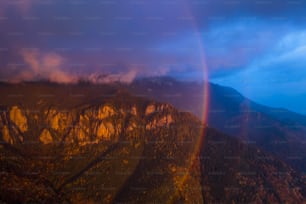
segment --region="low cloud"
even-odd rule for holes
[[[123,71],[122,73],[110,74],[101,74],[95,73],[91,74],[87,77],[85,77],[85,81],[88,81],[95,84],[111,83],[114,82],[131,83],[136,78],[137,72],[136,70],[131,70],[125,73]]]
[[[81,81],[89,82],[94,84],[113,83],[111,82],[131,83],[135,79],[138,73],[136,69],[122,70],[121,72],[111,73],[110,72],[104,73],[100,71],[89,72],[81,74],[73,73],[73,71],[65,68],[68,60],[58,54],[52,52],[48,53],[43,53],[38,50],[28,50],[26,51],[22,51],[20,55],[21,55],[24,65],[23,67],[19,69],[15,75],[11,76],[9,82],[18,83],[24,81],[50,81],[50,82],[66,84],[71,83],[77,83]]]
[[[19,71],[10,81],[14,82],[27,81],[47,80],[51,82],[62,83],[73,83],[77,82],[77,77],[72,74],[67,72],[63,70],[64,63],[64,59],[59,55],[55,53],[49,53],[43,54],[38,51],[22,51],[21,54],[23,60],[25,64],[25,68]]]

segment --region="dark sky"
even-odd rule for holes
[[[96,0],[0,0],[0,79],[12,81],[46,79],[59,82],[74,82],[80,77],[97,82],[101,81],[100,75],[106,74],[110,77],[102,80],[119,80],[128,82],[137,76],[150,76],[171,75],[181,79],[198,80],[208,77],[210,81],[233,87],[251,99],[268,105],[287,108],[306,114],[306,35],[306,1],[292,0],[286,1],[272,0],[244,1],[229,0],[225,1],[213,0]]]

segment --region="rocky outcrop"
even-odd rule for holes
[[[174,120],[171,114],[168,114],[161,117],[162,118],[154,119],[147,124],[146,125],[146,129],[149,130],[160,127],[169,127],[169,125],[171,125],[174,121]]]
[[[23,132],[27,131],[28,127],[27,123],[27,119],[26,116],[25,116],[23,111],[17,106],[13,106],[10,110],[9,115],[11,121],[18,127],[21,132]]]
[[[65,111],[60,111],[54,108],[48,109],[50,110],[45,111],[45,118],[49,127],[57,131],[63,131],[69,127],[71,125],[72,121],[72,117],[71,112]]]
[[[2,127],[2,136],[4,141],[11,144],[13,143],[13,140],[10,135],[8,127],[5,125]]]
[[[145,114],[147,116],[148,116],[154,113],[159,113],[172,110],[174,108],[168,104],[150,104],[146,107]]]
[[[175,122],[174,117],[173,107],[167,104],[151,104],[146,107],[145,114],[149,119],[146,125],[146,129],[149,130],[150,130],[161,127],[168,127],[173,123]]]
[[[98,110],[98,116],[97,114],[98,119],[105,119],[105,118],[113,116],[116,112],[114,108],[109,105],[107,105],[100,107]]]
[[[68,111],[53,107],[41,111],[41,113],[33,112],[25,110],[18,106],[14,106],[10,108],[9,117],[7,120],[15,124],[15,125],[20,131],[19,133],[5,125],[2,125],[1,131],[5,142],[13,144],[17,140],[14,138],[18,138],[23,141],[24,133],[29,130],[28,123],[37,125],[43,129],[36,137],[41,144],[51,144],[55,142],[59,142],[64,139],[65,143],[73,143],[83,145],[98,143],[104,141],[109,141],[118,138],[122,131],[126,134],[130,134],[135,136],[139,135],[138,131],[142,129],[151,130],[161,127],[167,127],[175,122],[172,112],[173,108],[166,104],[150,103],[145,109],[143,113],[138,112],[142,109],[133,104],[129,106],[122,105],[116,108],[110,103],[106,103],[100,105],[74,109]],[[27,111],[27,116],[23,113]]]
[[[132,106],[131,109],[131,114],[135,116],[137,116],[137,107],[136,106]]]
[[[137,125],[135,121],[131,121],[127,127],[127,131],[132,131],[136,130],[138,126]]]
[[[147,116],[155,112],[156,110],[156,106],[154,104],[150,104],[152,105],[149,105],[146,107],[145,114]]]
[[[41,134],[39,138],[40,142],[44,144],[49,144],[53,142],[53,137],[51,135],[50,131],[46,129],[44,129]]]
[[[115,129],[112,123],[108,122],[104,123],[101,123],[98,128],[97,133],[97,139],[100,140],[100,139],[103,140],[110,140],[112,135],[116,134],[115,133]]]

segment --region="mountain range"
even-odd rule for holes
[[[259,105],[245,98],[232,89],[209,83],[209,109],[207,123],[200,120],[203,112],[203,84],[192,82],[182,82],[169,78],[149,78],[137,80],[128,85],[118,83],[98,85],[88,84],[56,84],[45,82],[37,82],[14,84],[0,84],[1,97],[0,128],[0,164],[1,171],[0,200],[5,203],[143,203],[151,202],[166,203],[251,203],[303,203],[306,197],[306,183],[303,146],[305,126],[304,116],[284,110],[274,109]]]
[[[163,78],[157,78],[141,79],[136,81],[128,87],[132,93],[172,104],[180,110],[190,112],[203,119],[205,103],[208,103],[208,109],[206,118],[208,125],[239,139],[246,143],[252,143],[264,150],[283,160],[297,170],[305,174],[306,170],[306,116],[281,108],[273,108],[261,105],[243,96],[234,89],[210,83],[182,82],[168,77]],[[205,102],[203,95],[206,91],[209,98]],[[207,86],[207,91],[204,87]]]

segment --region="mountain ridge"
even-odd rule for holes
[[[21,107],[17,105],[8,105],[1,113],[1,132],[0,157],[2,177],[0,191],[0,200],[11,203],[16,202],[69,202],[73,203],[88,202],[149,202],[182,201],[187,203],[231,201],[235,202],[250,201],[276,201],[299,202],[303,201],[305,197],[305,182],[301,176],[284,163],[272,157],[268,160],[262,159],[263,156],[255,146],[242,143],[209,128],[192,114],[178,111],[171,105],[129,95],[125,92],[119,91],[118,93],[87,104],[79,103],[79,107],[71,106],[64,109],[56,106],[49,106],[55,100],[48,98],[49,102],[25,105]],[[261,164],[256,169],[256,174],[239,176],[239,172],[248,172],[253,160]],[[243,155],[251,155],[250,159],[244,156],[240,159],[246,165],[230,162],[228,155],[236,158],[236,154]],[[254,183],[253,191],[245,191],[243,179],[248,179]],[[7,129],[13,141],[4,140],[5,125],[14,124]],[[236,186],[236,191],[224,193],[224,189],[229,189],[227,185]],[[102,125],[103,133],[99,136],[97,127]],[[285,173],[281,178],[277,176],[278,169]],[[286,188],[289,192],[282,192],[280,188]],[[47,129],[50,133],[43,133],[43,129]],[[260,177],[265,173],[270,177]],[[36,111],[31,111],[32,107],[36,107]],[[257,182],[262,181],[262,188]],[[227,173],[234,177],[226,177]],[[215,163],[216,157],[219,162]],[[63,91],[61,87],[58,92]]]
[[[209,83],[208,84],[192,82],[182,82],[172,79],[171,84],[165,82],[161,86],[161,82],[155,83],[155,80],[139,80],[127,87],[131,93],[144,95],[155,100],[171,103],[178,109],[191,112],[200,118],[207,115],[204,119],[210,127],[213,127],[223,132],[248,142],[256,143],[258,147],[273,154],[294,167],[295,169],[304,173],[306,172],[306,153],[305,149],[306,139],[306,124],[305,126],[306,117],[296,113],[268,107],[258,104],[242,96],[243,95],[231,88]],[[204,114],[205,106],[208,102],[208,112]],[[204,101],[204,95],[207,95],[207,101]],[[162,81],[162,77],[159,81]]]

